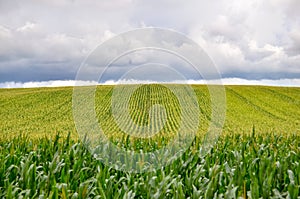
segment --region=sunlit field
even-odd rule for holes
[[[206,154],[200,153],[203,139],[209,127],[212,110],[209,91],[206,86],[194,85],[192,87],[198,99],[199,109],[199,125],[197,135],[189,149],[179,158],[170,164],[159,169],[137,174],[118,170],[94,159],[78,137],[73,119],[72,106],[72,87],[47,88],[13,89],[0,89],[0,198],[16,198],[20,197],[33,198],[178,198],[299,198],[300,192],[300,88],[271,87],[261,86],[225,86],[226,92],[226,116],[222,133],[214,146]],[[158,150],[169,142],[179,128],[181,108],[176,96],[164,86],[156,84],[150,84],[139,87],[130,98],[128,111],[135,124],[146,126],[149,122],[149,109],[156,104],[164,106],[166,110],[167,120],[163,128],[151,138],[132,138],[122,131],[113,117],[111,109],[111,100],[114,86],[98,86],[95,95],[95,108],[98,121],[106,136],[116,145],[127,150],[143,151],[151,151]],[[182,85],[171,85],[176,89],[180,90]],[[133,126],[128,126],[128,131],[134,131]]]

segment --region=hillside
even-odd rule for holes
[[[258,132],[297,133],[300,131],[300,88],[271,87],[259,86],[226,86],[226,98],[227,102],[226,121],[224,125],[224,133],[247,133],[252,131],[253,125]],[[72,87],[62,87],[60,88],[44,88],[10,89],[0,89],[0,133],[5,136],[15,134],[25,133],[35,137],[54,134],[58,132],[66,134],[70,131],[74,137],[76,133],[72,112]],[[110,100],[113,86],[99,86],[96,93],[96,110],[100,121],[102,121],[103,111],[110,111],[107,107]],[[202,117],[202,126],[206,124],[210,114],[210,101],[208,91],[205,86],[194,85],[193,87],[198,98]],[[158,96],[163,96],[161,92]],[[147,109],[145,113],[141,113],[147,115]],[[166,89],[160,92],[168,91]],[[146,92],[142,90],[138,92]],[[155,92],[150,90],[148,92]]]
[[[180,157],[175,156],[175,152],[182,149],[182,144],[171,148],[167,139],[178,128],[180,108],[175,96],[162,85],[143,85],[132,94],[129,103],[129,113],[135,124],[149,125],[149,111],[154,114],[162,114],[156,109],[149,109],[159,102],[166,107],[166,115],[172,117],[154,138],[129,140],[127,135],[118,141],[105,143],[97,147],[98,152],[92,154],[83,140],[69,139],[68,132],[74,139],[78,136],[76,132],[72,114],[72,88],[0,89],[0,163],[0,198],[165,198],[298,198],[300,191],[300,166],[299,162],[300,130],[300,88],[288,88],[253,86],[226,86],[227,104],[226,119],[223,134],[212,147],[205,151],[201,137],[196,137]],[[95,108],[99,123],[107,135],[116,139],[121,131],[112,116],[110,106],[113,86],[99,86],[95,96]],[[208,91],[205,86],[193,86],[199,102],[200,110],[200,122],[199,135],[205,131],[210,118],[211,109]],[[126,129],[136,129],[133,124],[122,123]],[[123,150],[139,156],[124,156]],[[160,120],[155,120],[154,129],[158,127]],[[146,151],[151,153],[151,158],[145,158]],[[116,145],[120,151],[110,150]],[[180,91],[181,87],[177,85],[171,85]],[[164,164],[155,165],[156,160]],[[164,146],[169,147],[163,152]],[[64,139],[55,133],[60,133]]]

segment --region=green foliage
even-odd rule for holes
[[[199,100],[200,118],[199,134],[192,145],[181,157],[165,167],[140,174],[118,171],[96,160],[78,139],[72,117],[72,88],[2,89],[0,91],[0,198],[184,198],[299,198],[300,192],[300,88],[285,88],[250,86],[226,86],[227,102],[226,120],[223,133],[214,146],[205,154],[201,153],[201,144],[203,136],[209,125],[211,111],[209,93],[205,86],[192,86]],[[129,111],[134,123],[142,125],[149,123],[149,108],[155,104],[163,104],[166,108],[166,113],[169,117],[164,128],[151,139],[133,138],[126,136],[118,127],[112,116],[110,106],[113,86],[100,86],[97,90],[95,97],[95,109],[102,128],[115,144],[124,148],[139,151],[150,151],[158,149],[167,144],[172,134],[178,127],[180,120],[180,108],[175,96],[164,87],[157,85],[144,85],[135,92],[130,101]],[[180,85],[174,85],[175,89],[180,89]]]
[[[276,198],[281,197],[298,198],[300,186],[300,149],[300,137],[296,135],[285,136],[273,135],[265,136],[227,135],[221,137],[215,146],[204,156],[200,154],[201,141],[197,139],[186,153],[169,165],[158,170],[139,174],[118,171],[96,160],[81,143],[68,138],[61,140],[58,135],[52,140],[42,138],[33,141],[25,137],[18,137],[11,140],[0,142],[0,176],[0,198],[17,198],[21,197],[30,198],[41,197],[58,198],[118,198],[122,197],[149,198],[234,198],[242,197],[257,198]]]
[[[63,87],[59,88],[43,88],[21,89],[0,89],[0,131],[1,139],[10,137],[21,134],[27,134],[31,137],[37,137],[52,136],[56,133],[60,133],[64,136],[71,132],[71,138],[76,138],[77,134],[73,120],[72,109],[72,87]],[[262,133],[278,132],[283,134],[294,133],[299,133],[300,127],[300,88],[267,87],[261,86],[225,86],[226,90],[227,105],[226,118],[224,129],[224,133],[244,133],[249,134],[254,125],[256,130]],[[178,127],[180,112],[180,108],[175,96],[163,86],[157,85],[144,85],[135,92],[130,101],[130,112],[133,120],[138,124],[147,124],[148,121],[149,107],[157,103],[166,106],[167,112],[173,120],[168,120],[163,132],[170,133]],[[99,86],[96,91],[95,102],[97,115],[102,128],[109,134],[121,132],[111,115],[111,98],[114,86]],[[198,99],[200,114],[200,121],[199,134],[205,133],[208,127],[211,115],[210,96],[206,86],[196,85],[192,86]],[[180,85],[173,85],[175,89],[180,89]]]

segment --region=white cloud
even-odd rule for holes
[[[11,35],[11,31],[7,28],[3,26],[0,25],[0,39],[4,40],[5,39],[9,38]]]
[[[254,80],[249,80],[238,78],[226,78],[222,80],[222,81],[224,85],[257,85],[276,86],[287,86],[296,87],[300,87],[300,79],[284,79],[272,80],[268,79]]]
[[[75,86],[79,86],[96,85],[97,83],[98,82],[84,81],[65,80],[56,80],[54,81],[50,81],[32,82],[23,82],[25,83],[19,82],[8,82],[0,83],[0,88],[28,88],[45,87],[56,87]]]
[[[90,81],[86,81],[64,80],[49,81],[35,82],[23,82],[25,83],[17,82],[8,82],[0,83],[0,88],[27,88],[48,87],[54,87],[77,86],[100,85],[106,85],[129,84],[140,84],[163,83],[187,84],[199,84],[203,85],[212,84],[220,84],[220,81],[224,85],[256,85],[275,86],[296,87],[300,87],[300,79],[284,79],[272,80],[268,79],[256,80],[250,80],[238,78],[226,78],[219,80],[184,80],[186,81],[181,80],[169,82],[158,82],[150,80],[145,80],[125,79],[117,81],[113,80],[108,80],[100,84],[96,82]]]
[[[34,29],[36,25],[35,23],[30,22],[26,22],[26,24],[25,25],[18,28],[17,29],[18,32],[28,32]]]

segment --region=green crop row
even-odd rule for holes
[[[72,106],[72,88],[0,89],[0,198],[210,198],[300,198],[300,88],[284,88],[257,86],[225,86],[226,94],[226,117],[222,133],[216,144],[204,154],[202,141],[210,123],[212,110],[210,96],[207,86],[192,85],[198,101],[199,114],[192,108],[194,104],[182,89],[182,85],[142,85],[131,94],[129,101],[122,101],[131,85],[121,86],[120,95],[114,95],[116,91],[114,86],[98,86],[95,93],[95,111],[100,127],[111,142],[104,144],[99,150],[108,150],[113,144],[122,149],[143,153],[158,150],[169,143],[183,124],[186,134],[196,128],[193,121],[198,119],[200,123],[196,138],[182,156],[165,166],[156,169],[150,168],[143,173],[134,173],[116,170],[115,165],[108,165],[96,160],[86,147],[85,141],[90,141],[94,138],[79,140],[74,124]],[[158,132],[150,138],[136,137],[127,134],[131,132],[139,131],[140,125],[150,132]],[[174,90],[185,100],[183,104],[169,88]],[[138,165],[131,159],[124,157],[126,164]],[[118,114],[121,110],[129,114],[129,119]],[[166,151],[163,158],[170,159],[175,158]],[[182,114],[186,114],[189,119],[182,123]],[[164,107],[164,113],[156,104]],[[137,162],[148,166],[146,161]],[[114,116],[113,107],[118,111]],[[165,123],[160,119],[166,117]],[[111,153],[115,158],[119,155]]]
[[[52,136],[56,133],[66,134],[70,131],[73,138],[78,137],[74,123],[72,109],[72,94],[73,88],[69,87],[63,88],[45,88],[23,89],[0,89],[0,133],[1,137],[8,137],[20,134],[27,134],[31,137]],[[225,86],[226,92],[226,115],[223,133],[248,133],[254,125],[259,132],[269,133],[273,132],[288,133],[300,133],[300,88],[267,87],[261,86]],[[165,126],[162,132],[171,132],[178,128],[179,117],[181,110],[175,95],[163,86],[157,85],[142,85],[132,96],[130,102],[129,111],[133,121],[139,125],[147,125],[149,122],[149,108],[157,103],[165,106],[167,116],[172,119],[167,121]],[[111,101],[114,90],[114,86],[99,86],[96,91],[95,96],[95,108],[100,125],[105,128],[108,134],[120,132],[115,120],[111,114]],[[196,85],[191,85],[198,99],[200,113],[199,118],[200,123],[199,130],[200,133],[206,132],[211,118],[211,104],[209,92],[206,86]],[[172,85],[174,89],[181,90],[181,85]]]
[[[6,141],[0,141],[0,198],[126,198],[246,198],[297,198],[300,193],[300,137],[296,135],[285,136],[275,135],[264,136],[258,135],[248,135],[221,136],[216,145],[204,155],[200,153],[201,145],[201,140],[196,139],[190,148],[181,157],[170,164],[157,170],[150,170],[144,173],[132,173],[119,171],[94,159],[82,143],[73,141],[68,137],[62,140],[58,135],[52,140],[45,138],[31,140],[27,137],[22,136]],[[139,143],[132,143],[131,147],[136,147]]]

